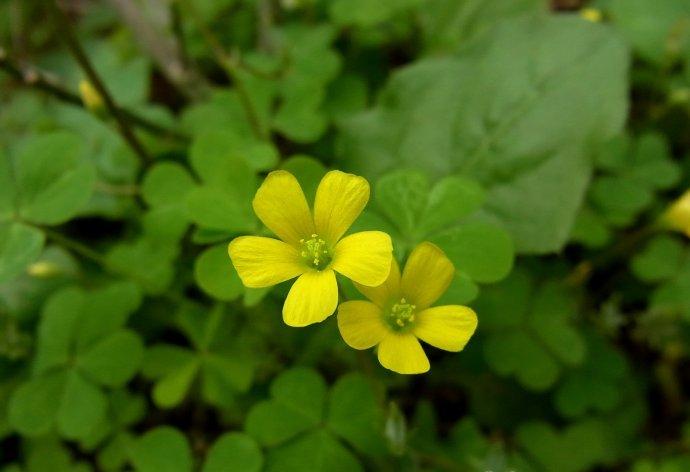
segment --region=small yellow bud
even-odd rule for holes
[[[686,104],[690,102],[690,88],[686,87],[683,87],[672,90],[669,95],[669,101],[673,104],[682,105]]]
[[[87,109],[91,111],[96,113],[101,112],[104,108],[104,102],[102,97],[92,84],[87,80],[81,80],[79,84],[79,88],[81,95],[82,100]]]
[[[47,261],[40,261],[30,265],[27,269],[27,273],[31,276],[38,278],[48,278],[56,275],[60,272],[60,268],[55,264],[51,262]]]
[[[603,19],[603,15],[600,9],[592,8],[583,8],[579,13],[582,18],[586,20],[595,23],[600,23]]]
[[[688,190],[676,200],[670,206],[662,216],[661,219],[662,224],[669,229],[685,233],[690,238],[690,190]]]

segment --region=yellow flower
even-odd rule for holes
[[[593,8],[585,8],[580,11],[580,16],[584,19],[596,23],[603,21],[603,15],[600,9]]]
[[[684,232],[690,238],[690,190],[688,190],[675,201],[671,205],[663,215],[662,218],[663,223],[669,228],[676,231]]]
[[[92,83],[87,80],[81,80],[79,84],[79,88],[83,102],[86,107],[93,112],[99,112],[103,110],[105,105],[103,99]]]
[[[320,182],[315,199],[313,216],[299,183],[293,175],[285,171],[274,171],[269,174],[257,192],[253,202],[254,211],[264,224],[281,239],[252,236],[237,237],[228,246],[229,255],[244,285],[253,288],[267,287],[297,277],[289,292],[283,308],[283,319],[287,325],[299,327],[322,321],[335,311],[338,301],[338,292],[335,271],[364,286],[382,285],[390,271],[392,260],[392,243],[389,235],[379,231],[367,231],[343,236],[368,202],[370,190],[368,182],[362,177],[337,171],[328,172]]]
[[[410,255],[401,276],[397,264],[394,260],[388,279],[380,286],[372,288],[355,284],[358,290],[371,301],[349,301],[339,305],[337,318],[340,332],[347,344],[356,349],[367,349],[378,345],[378,361],[386,368],[402,374],[415,374],[429,371],[430,365],[418,339],[438,348],[454,352],[462,350],[476,329],[477,317],[472,308],[456,305],[430,307],[447,289],[454,276],[454,266],[439,247],[425,241],[417,246]]]

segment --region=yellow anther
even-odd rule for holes
[[[399,302],[395,303],[391,306],[390,311],[384,316],[385,320],[394,331],[399,331],[410,328],[415,320],[415,314],[416,306],[408,303],[408,302],[405,298],[401,298]]]
[[[327,243],[316,234],[313,234],[309,240],[300,240],[302,247],[300,254],[311,267],[321,270],[329,264],[332,258]]]

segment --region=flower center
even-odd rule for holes
[[[330,263],[332,259],[327,243],[316,234],[312,234],[309,239],[300,239],[301,249],[300,254],[308,265],[318,270],[326,268]]]
[[[390,327],[395,331],[402,331],[410,328],[415,321],[415,314],[416,306],[409,303],[405,298],[401,298],[398,302],[392,305],[389,312],[384,315],[385,320]]]

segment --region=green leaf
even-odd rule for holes
[[[515,376],[520,383],[531,390],[545,390],[556,382],[564,366],[578,366],[584,359],[586,347],[581,335],[570,323],[575,312],[575,304],[569,292],[557,282],[546,282],[537,286],[525,270],[517,270],[499,286],[486,290],[478,301],[477,312],[481,313],[483,330],[488,336],[484,348],[485,357],[490,367],[499,374]]]
[[[428,178],[418,171],[402,170],[385,175],[377,182],[375,195],[376,211],[381,220],[372,219],[372,213],[364,213],[362,220],[366,229],[388,230],[387,225],[392,224],[396,229],[389,232],[394,240],[396,249],[401,252],[407,252],[423,241],[435,242],[455,264],[457,275],[451,290],[459,299],[445,298],[450,304],[470,301],[477,293],[476,282],[486,283],[495,282],[505,277],[512,269],[514,254],[513,244],[508,234],[494,223],[488,222],[478,214],[484,200],[484,193],[480,186],[470,179],[457,176],[446,177],[431,187]]]
[[[677,238],[667,235],[660,235],[651,240],[640,254],[638,254],[632,259],[631,268],[636,277],[645,282],[659,282],[673,277],[679,270],[685,258],[685,249],[683,245]]]
[[[566,472],[577,472],[589,470],[608,456],[607,447],[610,442],[605,425],[595,420],[586,420],[572,425],[561,432],[556,431],[548,424],[541,422],[535,422],[522,425],[517,432],[517,439],[519,443],[534,460],[539,465],[546,470],[556,470]]]
[[[19,223],[0,223],[0,284],[4,283],[18,276],[33,262],[38,258],[44,245],[45,237],[41,231],[35,228]]]
[[[229,258],[226,244],[221,244],[209,248],[199,255],[195,262],[194,271],[195,280],[201,289],[209,295],[219,300],[228,301],[236,299],[244,292],[244,288]]]
[[[315,431],[300,437],[282,446],[271,450],[267,459],[266,472],[302,472],[306,470],[316,472],[359,472],[363,470],[356,458],[341,444],[331,435],[325,431]]]
[[[383,440],[383,417],[381,409],[369,382],[359,374],[350,374],[340,378],[333,387],[330,392],[327,417],[327,424],[334,433],[348,441],[359,450],[367,454],[382,454],[385,450],[385,444]]]
[[[33,379],[19,386],[10,399],[8,410],[8,419],[11,426],[21,434],[27,436],[39,436],[48,433],[52,426],[56,413],[56,399],[61,399],[67,380],[65,372],[59,371]]]
[[[141,472],[192,472],[192,454],[186,438],[180,431],[168,426],[162,426],[149,431],[135,441],[132,445],[129,452],[130,460],[136,471]]]
[[[394,168],[415,167],[436,178],[454,172],[474,178],[487,190],[487,211],[502,222],[513,236],[519,253],[544,253],[558,251],[566,242],[589,180],[592,169],[584,149],[591,143],[606,140],[619,132],[627,115],[627,78],[628,58],[625,45],[607,28],[572,17],[538,16],[499,23],[491,34],[467,47],[455,57],[423,60],[394,74],[381,95],[378,106],[343,125],[339,143],[340,161],[343,167],[372,178]]]
[[[294,155],[285,160],[282,164],[281,168],[291,173],[297,178],[308,201],[314,201],[318,185],[327,171],[326,167],[319,161],[311,157],[304,155]]]
[[[261,171],[273,168],[278,162],[278,151],[272,144],[256,140],[249,134],[239,135],[230,130],[210,130],[197,133],[190,149],[190,159],[198,172],[203,161],[220,162],[237,158],[243,159],[252,170]]]
[[[326,392],[326,386],[323,380],[315,371],[304,368],[293,368],[281,374],[271,385],[271,399],[255,404],[249,412],[245,425],[246,431],[255,438],[263,445],[272,446],[285,441],[290,438],[319,424],[323,416]]]
[[[256,227],[256,220],[251,212],[248,196],[234,196],[221,188],[207,186],[197,188],[191,191],[188,197],[188,210],[194,223],[208,229],[230,232],[253,232]]]
[[[63,132],[34,136],[22,147],[15,159],[15,182],[18,195],[17,202],[19,215],[25,220],[37,223],[53,225],[67,221],[83,208],[91,195],[95,181],[95,171],[93,165],[82,157],[81,141],[77,135]]]
[[[81,350],[96,341],[123,327],[130,315],[138,309],[142,301],[142,295],[137,285],[131,282],[115,282],[101,289],[89,292],[84,305],[80,310],[82,311],[77,329],[77,350]]]
[[[417,225],[426,206],[426,202],[430,187],[429,181],[424,174],[412,171],[398,171],[387,175],[378,180],[375,191],[378,212],[385,216],[399,228],[403,234],[416,234],[419,230],[425,230]]]
[[[14,187],[14,175],[13,162],[4,150],[0,150],[0,224],[11,219],[15,212],[15,200],[16,190]]]
[[[582,366],[568,373],[556,392],[555,399],[555,404],[560,412],[566,417],[579,417],[592,410],[600,412],[609,412],[621,402],[621,393],[624,389],[623,381],[628,374],[628,367],[625,357],[610,345],[600,336],[593,334],[587,337],[587,357]]]
[[[470,223],[465,225],[461,225],[433,236],[430,240],[440,246],[454,264],[457,270],[461,271],[474,281],[482,283],[491,283],[502,279],[508,275],[513,265],[513,244],[509,236],[502,230],[493,225],[482,223]]]
[[[158,406],[162,408],[171,408],[180,404],[187,394],[192,384],[198,373],[200,365],[198,359],[193,359],[183,364],[178,364],[173,371],[161,378],[155,385],[153,392],[153,399]]]
[[[79,355],[77,362],[78,368],[92,380],[104,386],[116,387],[122,386],[130,380],[140,367],[144,353],[144,345],[139,335],[129,330],[119,330],[94,345],[88,350]]]
[[[38,338],[37,349],[34,367],[36,373],[46,372],[54,367],[66,365],[71,356],[80,316],[86,303],[86,295],[81,289],[74,287],[67,287],[53,294],[44,305],[38,330]]]
[[[64,390],[61,394],[59,407],[56,413],[57,426],[63,436],[70,439],[77,439],[86,437],[105,419],[107,404],[106,397],[96,386],[86,380],[76,371],[72,370],[67,375],[67,380]]]
[[[193,179],[181,164],[167,162],[155,164],[146,174],[142,183],[142,196],[144,200],[149,206],[156,207],[175,205],[184,205],[185,199],[188,192],[194,187],[195,183]]]
[[[227,433],[218,438],[209,451],[207,457],[201,472],[224,472],[228,470],[236,470],[246,472],[261,472],[263,465],[263,454],[255,440],[245,434],[232,432],[234,433]]]
[[[672,53],[669,44],[669,37],[672,33],[674,27],[690,19],[690,6],[682,0],[661,0],[651,3],[644,0],[613,0],[607,3],[609,13],[613,21],[644,59],[660,64]]]
[[[454,51],[483,34],[489,33],[498,22],[529,13],[545,11],[546,5],[541,0],[429,0],[423,3],[423,7],[419,9],[419,20],[422,33],[422,37],[426,52],[431,53],[447,52]]]
[[[442,179],[431,189],[426,206],[418,224],[429,234],[453,225],[481,208],[485,200],[485,192],[475,181],[459,176],[450,176]]]

